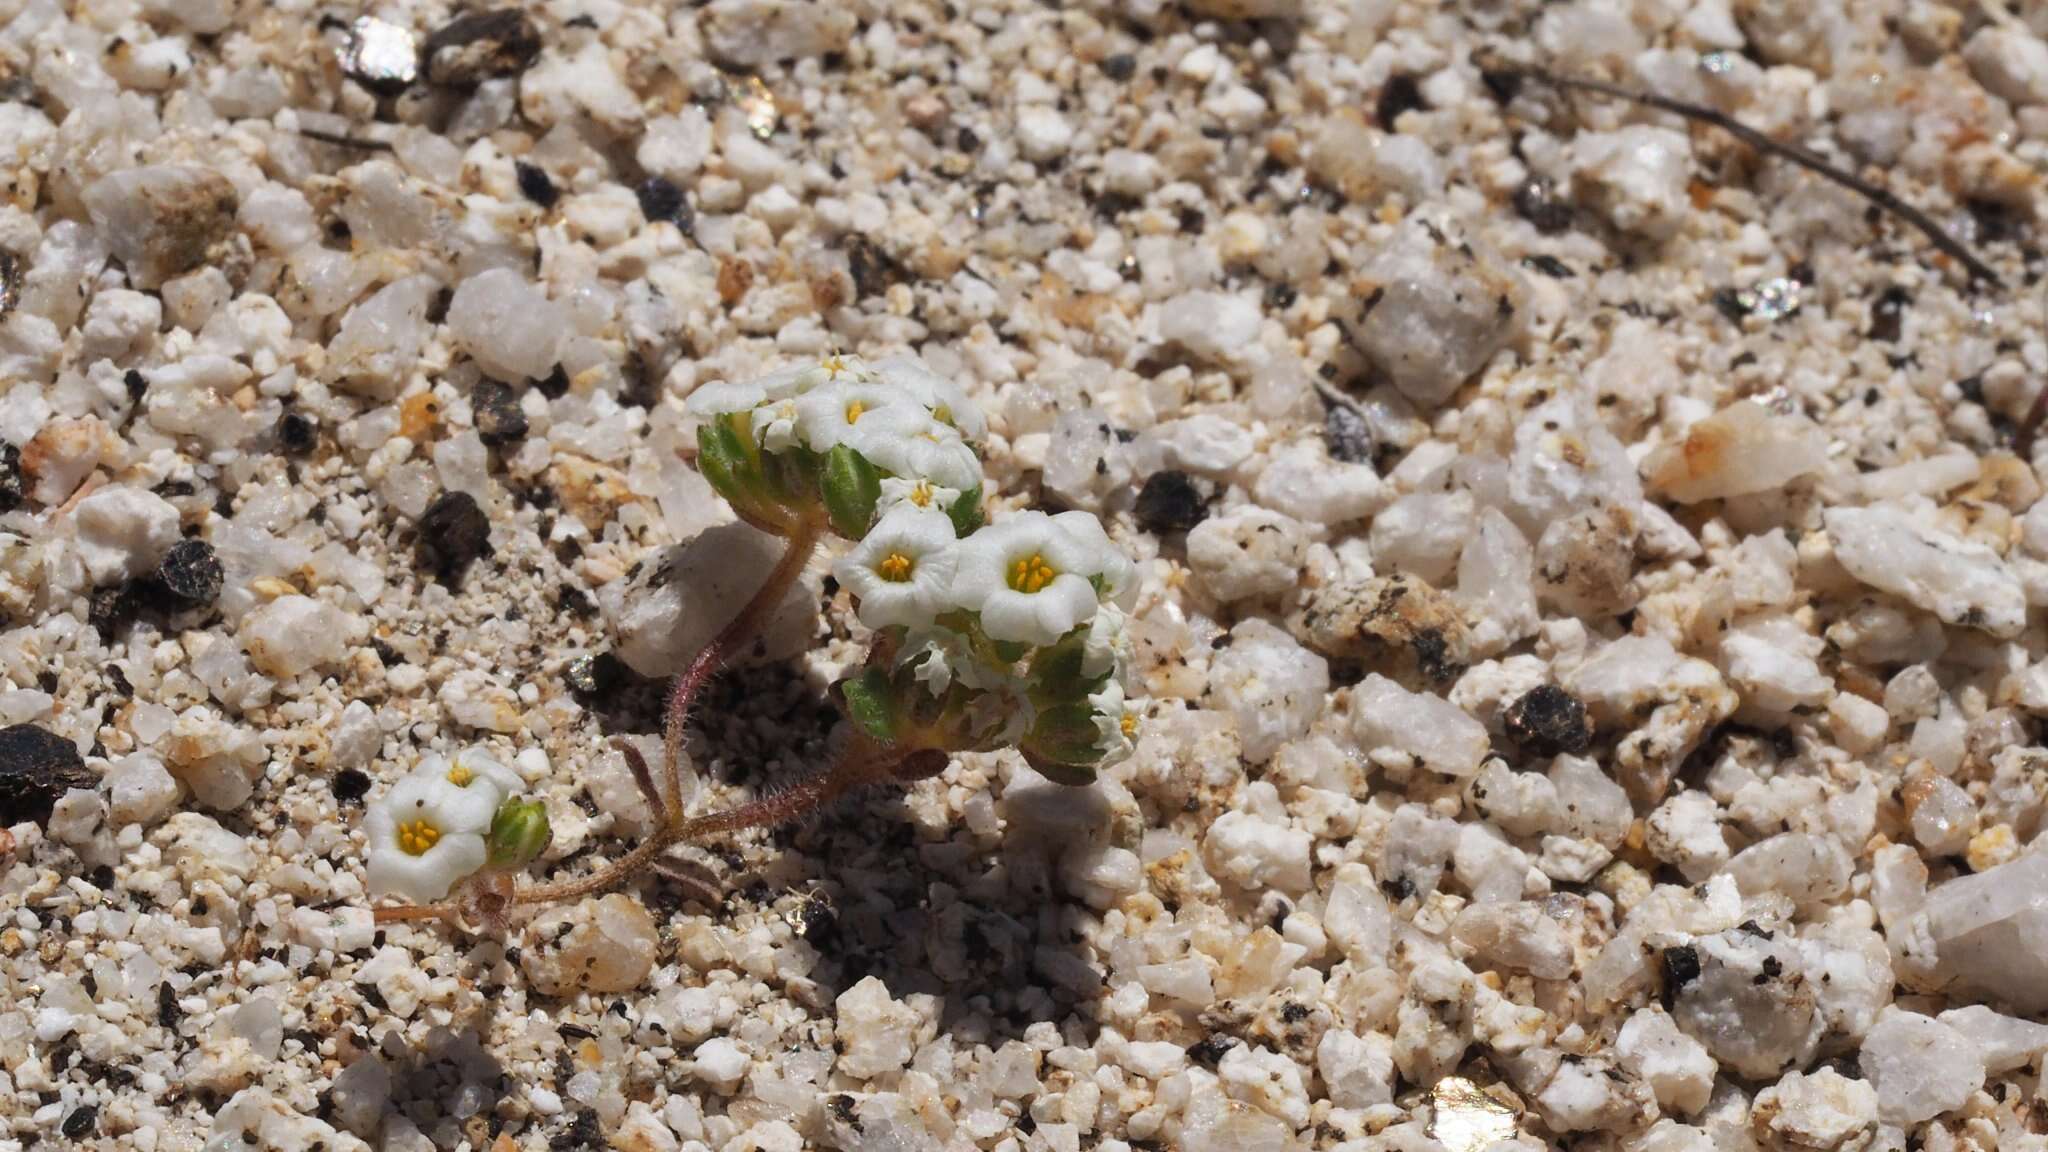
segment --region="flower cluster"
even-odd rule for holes
[[[468,749],[451,759],[431,754],[369,809],[365,822],[369,845],[367,880],[372,895],[397,895],[421,904],[444,899],[455,885],[485,867],[507,870],[523,867],[544,852],[551,835],[543,804],[519,798],[525,785],[518,775],[479,749]]]
[[[793,516],[821,507],[836,532],[853,539],[863,534],[878,513],[900,503],[945,511],[964,532],[979,521],[981,469],[972,444],[985,434],[985,420],[960,388],[906,357],[867,364],[854,356],[833,356],[815,364],[780,372],[754,382],[713,384],[690,395],[689,408],[707,421],[699,431],[699,469],[744,519],[766,530],[785,534]]]
[[[980,463],[973,446],[986,432],[982,414],[959,387],[906,358],[876,362],[836,356],[751,383],[712,385],[692,395],[689,406],[707,421],[699,436],[701,470],[745,519],[778,533],[808,508],[822,508],[835,531],[856,542],[832,571],[856,601],[857,615],[879,634],[862,673],[841,685],[849,715],[873,740],[900,748],[951,751],[1016,746],[1041,772],[1076,784],[1129,753],[1136,728],[1137,706],[1125,693],[1128,646],[1123,623],[1136,589],[1132,565],[1091,514],[1022,512],[983,524]]]

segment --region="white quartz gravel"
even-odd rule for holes
[[[363,11],[201,0],[0,3],[0,726],[32,725],[77,750],[88,788],[15,783],[47,764],[0,761],[0,1152],[40,1148],[968,1152],[1435,1152],[1580,1146],[1628,1152],[1888,1152],[2041,1147],[2048,973],[2048,499],[2012,436],[2048,374],[2035,232],[2048,200],[2048,21],[2035,6],[1742,0],[1189,0],[1188,4],[566,3],[493,16],[401,0]],[[504,941],[371,921],[363,883],[362,807],[428,756],[484,747],[554,813],[544,872],[568,877],[622,853],[652,822],[613,737],[658,755],[659,678],[681,668],[777,555],[695,475],[691,391],[838,352],[917,354],[985,407],[991,506],[1097,512],[1140,573],[1130,632],[1148,703],[1135,755],[1086,789],[1054,784],[1008,753],[962,755],[932,780],[843,802],[791,831],[693,844],[627,891],[544,910]],[[870,640],[819,564],[695,715],[684,799],[701,811],[780,788],[829,755],[830,689]],[[2004,282],[1970,284],[1916,232],[1822,179],[1674,116],[1481,72],[1488,55],[1616,81],[1705,105],[1873,178],[1973,245]]]

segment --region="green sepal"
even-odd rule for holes
[[[840,686],[848,718],[873,740],[883,743],[893,743],[895,738],[895,723],[892,704],[894,694],[889,676],[880,669],[868,668],[856,677],[842,681]]]
[[[721,419],[700,425],[697,432],[699,453],[697,464],[700,472],[715,491],[728,500],[737,503],[746,501],[741,478],[749,468],[741,445]]]
[[[984,524],[982,505],[982,489],[978,486],[961,494],[946,511],[953,525],[956,537],[964,539]]]
[[[523,868],[544,853],[551,841],[552,832],[545,804],[537,800],[523,800],[515,797],[506,800],[495,813],[486,839],[489,867],[502,870]]]
[[[829,518],[835,531],[847,539],[858,540],[866,534],[873,521],[876,505],[880,497],[879,473],[865,458],[844,443],[833,448],[826,457],[820,475],[820,489]]]

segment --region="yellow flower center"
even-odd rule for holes
[[[910,502],[919,507],[929,507],[933,498],[930,483],[920,480],[907,496]]]
[[[884,579],[891,582],[904,582],[909,580],[915,568],[915,562],[913,558],[901,552],[892,552],[883,558],[876,566],[877,573]]]
[[[466,787],[475,777],[472,771],[460,765],[456,765],[450,769],[446,776],[448,781],[458,787]]]
[[[1135,712],[1126,712],[1121,717],[1119,721],[1120,730],[1126,739],[1135,739],[1138,728],[1138,718]]]
[[[846,406],[845,415],[847,423],[852,424],[856,422],[867,409],[861,400],[853,400]]]
[[[934,408],[932,414],[936,420],[949,425],[953,424],[953,418],[949,406],[942,403]]]
[[[1008,582],[1011,589],[1025,593],[1037,593],[1050,584],[1059,574],[1040,553],[1035,553],[1016,561],[1010,571]]]
[[[846,367],[843,357],[835,354],[822,361],[820,366],[827,372],[829,377],[836,378],[845,371]]]
[[[441,835],[440,830],[424,818],[400,824],[397,834],[398,845],[407,854],[415,856],[423,855],[437,843]]]

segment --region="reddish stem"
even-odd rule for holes
[[[630,853],[588,877],[519,889],[511,898],[512,903],[527,904],[569,900],[614,887],[654,861],[660,853],[677,842],[759,827],[774,827],[805,816],[859,786],[886,778],[896,759],[877,755],[871,747],[863,746],[840,758],[828,769],[774,794],[732,808],[685,820],[668,822],[636,846]]]
[[[807,565],[821,537],[821,526],[811,517],[801,519],[788,531],[786,551],[752,598],[695,657],[671,686],[666,708],[664,748],[671,796],[679,809],[683,792],[683,744],[691,711],[696,695],[720,668],[727,657],[765,624]]]

